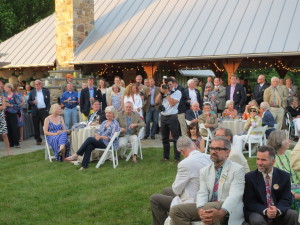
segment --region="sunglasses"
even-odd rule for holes
[[[250,110],[250,112],[258,112],[255,110]]]
[[[223,148],[215,147],[217,148],[212,147],[208,148],[211,150],[209,151],[215,151],[219,152],[223,150],[229,150],[227,148]]]

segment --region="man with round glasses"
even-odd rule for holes
[[[218,223],[222,225],[224,224],[237,225],[242,224],[244,220],[242,199],[245,181],[244,177],[245,173],[242,166],[227,159],[229,155],[231,147],[230,141],[224,137],[215,137],[212,141],[210,147],[211,159],[213,163],[205,167],[200,170],[200,188],[197,194],[197,203],[189,203],[177,205],[171,208],[169,214],[174,225],[187,225],[194,221],[202,221],[206,224]]]

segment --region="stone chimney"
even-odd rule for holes
[[[56,56],[57,70],[73,70],[74,66],[67,63],[73,59],[75,50],[79,46],[92,30],[94,25],[94,0],[55,0],[56,31]]]

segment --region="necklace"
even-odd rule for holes
[[[291,183],[294,183],[292,173],[293,172],[290,166],[290,161],[286,154],[284,152],[284,155],[287,161],[288,167],[288,168],[285,167],[281,159],[277,153],[277,155],[280,162],[280,164],[283,170],[289,173],[291,178]]]

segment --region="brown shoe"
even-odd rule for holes
[[[37,141],[36,143],[37,145],[41,145],[43,143],[41,141]]]

